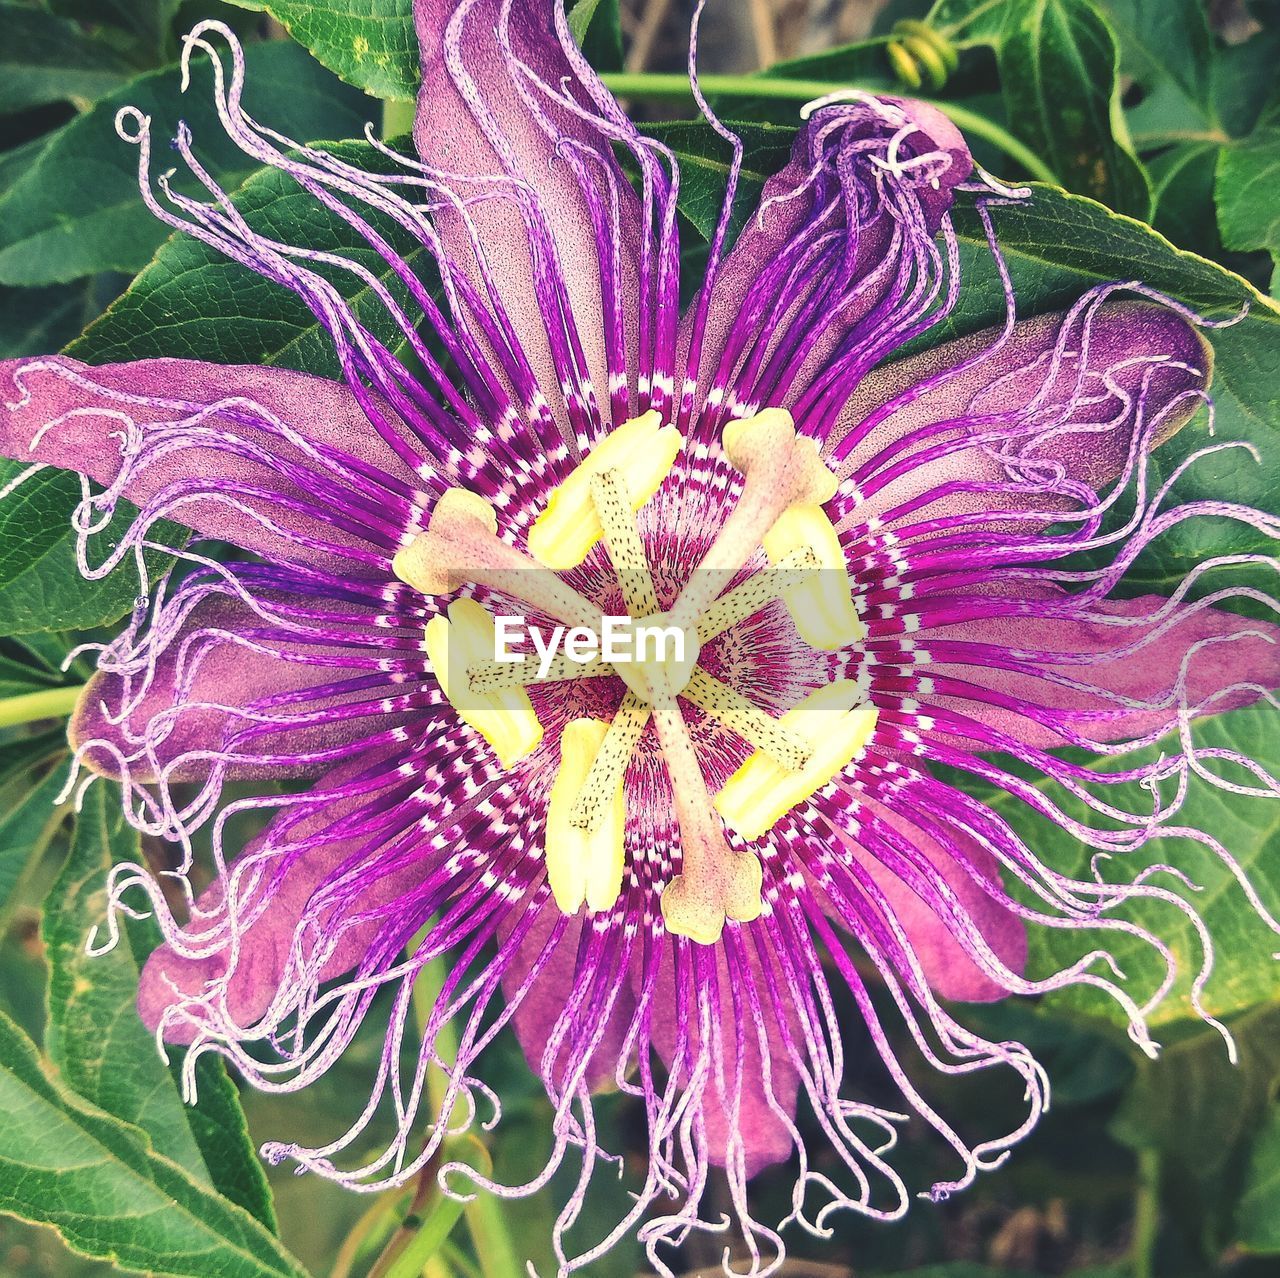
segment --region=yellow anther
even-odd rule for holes
[[[495,650],[495,625],[486,610],[473,599],[459,599],[450,604],[447,617],[435,616],[424,629],[424,644],[430,664],[444,694],[461,718],[489,742],[503,767],[508,768],[531,753],[542,740],[543,731],[526,690],[515,686],[484,694],[472,691],[467,674],[472,666],[493,661]]]
[[[637,619],[632,626],[631,660],[617,663],[615,671],[635,694],[644,701],[652,700],[654,687],[661,687],[677,695],[684,691],[692,676],[701,653],[701,643],[695,628],[682,626],[671,613],[656,613]]]
[[[545,839],[545,853],[549,883],[558,907],[566,914],[574,915],[585,901],[590,913],[609,909],[620,895],[624,868],[625,799],[622,774],[618,774],[603,807],[603,812],[593,831],[584,830],[572,822],[571,815],[608,732],[608,724],[592,718],[578,718],[568,723],[561,734],[561,762],[550,792]]]
[[[758,839],[784,815],[831,781],[865,748],[875,728],[879,711],[868,702],[858,703],[862,693],[855,683],[839,680],[814,691],[781,718],[781,724],[806,741],[813,750],[806,764],[800,771],[789,771],[762,750],[755,751],[728,780],[715,799],[715,807],[728,826],[746,840]]]
[[[785,603],[800,635],[812,648],[834,651],[859,642],[865,637],[865,630],[852,600],[852,589],[840,540],[830,520],[818,504],[805,504],[791,507],[781,515],[763,539],[764,548],[771,564],[781,564],[798,549],[810,549],[817,558],[819,569],[801,580],[788,585],[783,592]]]
[[[590,491],[592,477],[607,470],[618,470],[624,478],[633,510],[638,510],[655,493],[671,469],[684,441],[676,426],[662,426],[659,413],[653,410],[626,422],[600,441],[562,484],[553,491],[543,512],[528,533],[528,550],[540,563],[559,572],[579,565],[604,534]]]

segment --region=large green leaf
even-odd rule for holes
[[[73,23],[27,5],[0,2],[0,24],[3,28],[3,38],[0,42],[0,114],[38,105],[65,100],[91,101],[119,85],[133,74],[128,63],[108,46],[91,38]]]
[[[199,1183],[176,1164],[154,1150],[143,1130],[106,1114],[52,1081],[43,1071],[33,1043],[7,1018],[0,1014],[0,1105],[6,1120],[0,1127],[0,1209],[26,1220],[54,1226],[70,1246],[84,1254],[114,1261],[126,1269],[182,1278],[303,1278],[301,1267],[260,1223],[239,1207]]]
[[[287,289],[265,282],[197,240],[181,235],[168,240],[127,292],[69,348],[69,354],[96,363],[163,355],[232,363],[273,364],[336,377],[338,368],[328,340],[311,311]],[[397,293],[393,270],[351,229],[280,172],[266,171],[249,180],[234,196],[235,205],[260,232],[287,243],[299,243],[360,262]],[[335,271],[331,278],[364,322],[383,340],[395,339],[391,324],[376,296],[351,275]],[[330,144],[330,151],[351,163],[388,172],[393,163],[365,143]],[[426,255],[420,244],[397,227],[381,226],[386,236],[406,261],[414,264]]]
[[[1125,881],[1152,864],[1173,864],[1202,889],[1197,892],[1182,891],[1210,932],[1218,962],[1201,999],[1208,1012],[1220,1018],[1237,1014],[1280,997],[1280,965],[1273,959],[1277,938],[1256,915],[1235,878],[1211,850],[1189,839],[1158,839],[1138,851],[1114,857],[1105,867],[1109,879]],[[1236,858],[1266,906],[1280,913],[1280,864],[1272,853],[1280,834],[1280,811],[1272,800],[1239,796],[1194,777],[1175,823],[1211,833]],[[1097,947],[1103,938],[1125,977],[1125,987],[1140,1001],[1156,989],[1164,973],[1163,961],[1151,947],[1129,934],[1031,928],[1029,968],[1038,977],[1062,969]],[[1141,899],[1118,915],[1153,932],[1167,943],[1180,965],[1177,986],[1151,1016],[1153,1026],[1195,1017],[1189,999],[1190,983],[1200,968],[1200,943],[1193,923],[1172,904]],[[1242,750],[1274,775],[1280,775],[1280,747],[1269,706],[1263,704],[1196,721],[1193,736],[1200,747]],[[1049,821],[1010,795],[991,795],[991,804],[1033,848],[1050,848],[1048,859],[1055,870],[1088,880],[1092,850],[1059,835]],[[1074,1008],[1121,1023],[1124,1011],[1103,993],[1085,986],[1047,996],[1049,1004]],[[1035,785],[1073,818],[1095,828],[1116,828],[1052,782],[1042,778]],[[1107,799],[1136,813],[1150,810],[1151,796],[1139,784],[1107,787]],[[1180,750],[1175,738],[1119,761],[1127,768]]]
[[[1280,1008],[1270,1006],[1232,1022],[1238,1057],[1233,1064],[1219,1035],[1206,1031],[1168,1046],[1155,1061],[1144,1061],[1111,1126],[1112,1133],[1129,1146],[1154,1153],[1166,1197],[1179,1207],[1165,1222],[1169,1243],[1180,1256],[1179,1274],[1206,1274],[1216,1271],[1221,1250],[1235,1239],[1238,1195],[1246,1188],[1246,1158],[1266,1117],[1280,1063]]]
[[[71,514],[81,497],[80,478],[65,471],[45,470],[32,475],[0,501],[0,634],[14,634],[58,628],[89,628],[116,620],[130,610],[142,589],[132,555],[127,556],[114,572],[96,581],[82,579],[75,557],[76,535],[71,527]],[[126,502],[120,502],[110,528],[91,539],[90,561],[96,563],[113,543],[113,531],[125,528],[136,511]],[[177,526],[162,522],[153,527],[152,537],[173,545],[186,535]],[[0,460],[0,488],[23,472],[26,463]],[[147,551],[148,576],[155,577],[167,560],[159,552]]]
[[[1266,250],[1280,268],[1280,161],[1280,112],[1276,112],[1247,139],[1221,150],[1216,172],[1215,193],[1219,228],[1226,247],[1241,251]]]
[[[175,1077],[158,1054],[153,1037],[144,1027],[134,1007],[141,963],[159,937],[154,925],[123,928],[118,944],[106,954],[90,958],[85,941],[106,916],[106,879],[113,863],[140,861],[139,836],[125,821],[119,798],[102,783],[89,788],[78,815],[68,860],[50,892],[41,924],[49,969],[47,1051],[67,1085],[97,1107],[146,1131],[156,1151],[178,1163],[196,1180],[212,1186],[274,1228],[270,1190],[250,1142],[235,1088],[218,1058],[206,1054],[197,1065],[199,1104],[191,1108],[183,1103]]]
[[[1265,1120],[1256,1135],[1248,1168],[1244,1192],[1237,1205],[1236,1222],[1238,1243],[1253,1252],[1280,1253],[1280,1100],[1273,1103]]]
[[[1000,71],[1008,118],[1014,131],[1047,160],[1067,188],[1093,197],[1119,211],[1144,216],[1149,212],[1150,194],[1147,178],[1128,145],[1119,105],[1116,45],[1107,24],[1089,0],[1011,0],[1005,7],[1005,22],[999,50]]]
[[[38,780],[25,782],[21,796],[9,798],[9,804],[0,820],[0,913],[8,906],[15,891],[67,814],[54,808],[54,802],[66,779],[66,767],[55,767]],[[12,748],[17,752],[24,771],[48,759],[50,742],[43,738],[38,744],[44,757],[31,753],[35,743],[24,741]]]
[[[168,168],[164,147],[181,119],[190,127],[201,163],[226,189],[234,188],[259,167],[226,136],[215,110],[208,59],[194,60],[191,86],[183,94],[177,68],[166,68],[129,82],[58,132],[42,149],[0,200],[0,283],[26,285],[60,282],[108,269],[132,274],[143,267],[169,230],[147,210],[138,190],[138,148],[119,139],[113,122],[120,107],[133,105],[151,118],[156,169]],[[247,47],[246,110],[278,131],[299,140],[359,135],[368,114],[369,101],[328,75],[299,46],[279,41]],[[177,183],[179,190],[209,198],[193,179]]]
[[[412,0],[230,0],[242,8],[267,12],[285,26],[294,39],[311,51],[315,58],[348,82],[380,98],[405,99],[415,97],[419,80],[418,46],[412,19]]]

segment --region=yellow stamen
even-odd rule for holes
[[[433,508],[428,528],[394,556],[392,568],[399,580],[429,596],[449,593],[468,582],[484,585],[525,603],[567,625],[600,629],[600,609],[529,556],[497,537],[497,519],[491,503],[467,489],[453,488],[444,493]]]
[[[473,599],[459,599],[450,604],[447,617],[437,615],[425,627],[424,642],[430,665],[446,698],[462,718],[492,746],[502,766],[508,768],[531,753],[541,743],[543,731],[527,693],[521,688],[509,688],[489,693],[475,693],[468,687],[467,672],[473,663],[491,660],[495,649],[495,625],[486,610]]]
[[[787,588],[804,580],[819,568],[819,561],[815,552],[807,546],[792,551],[769,570],[755,573],[739,586],[719,597],[701,617],[697,626],[698,639],[704,644],[757,613],[776,598],[780,597]]]
[[[820,564],[820,570],[786,587],[783,596],[797,630],[806,643],[817,649],[834,651],[864,640],[866,632],[852,599],[852,588],[839,538],[830,520],[818,504],[794,505],[783,513],[764,537],[764,548],[771,563],[781,564],[798,550],[811,550]]]
[[[863,695],[857,685],[849,681],[838,681],[812,692],[783,716],[780,723],[811,744],[812,753],[805,767],[797,771],[788,771],[766,753],[758,749],[728,780],[715,799],[715,807],[728,826],[746,840],[758,839],[786,813],[825,786],[864,750],[875,728],[879,711],[869,703],[857,704]]]
[[[735,690],[702,669],[697,669],[683,692],[687,698],[738,735],[772,757],[789,770],[803,769],[811,752],[808,743],[757,707]]]
[[[754,416],[735,421],[724,429],[723,444],[729,460],[745,477],[738,501],[682,592],[673,610],[680,618],[699,618],[720,592],[728,577],[742,568],[782,513],[795,504],[824,503],[835,494],[837,478],[822,461],[815,440],[798,436],[789,411],[769,407]]]
[[[667,930],[707,945],[718,941],[727,918],[745,922],[757,918],[762,911],[762,867],[754,854],[732,850],[727,844],[720,821],[713,810],[701,768],[676,697],[670,690],[655,689],[652,704],[655,725],[671,779],[681,838],[682,870],[663,889],[660,904]]]
[[[608,727],[608,732],[601,743],[572,807],[569,819],[574,828],[590,831],[596,829],[602,819],[609,796],[618,785],[622,784],[629,761],[650,717],[649,706],[628,690]]]
[[[684,440],[675,426],[662,427],[659,413],[652,410],[625,423],[601,440],[567,478],[551,493],[545,509],[528,533],[529,553],[546,566],[559,572],[579,565],[604,534],[591,495],[591,477],[613,468],[623,473],[633,510],[638,510],[657,490],[672,467]]]
[[[610,725],[596,719],[582,718],[571,721],[561,734],[561,762],[550,793],[545,840],[545,853],[550,887],[559,908],[566,914],[574,915],[585,901],[590,913],[609,909],[620,895],[624,870],[625,798],[621,773],[611,784],[603,800],[599,822],[589,831],[574,824],[572,811],[610,732]]]

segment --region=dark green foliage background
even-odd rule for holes
[[[816,82],[902,92],[911,87],[975,116],[978,159],[1006,181],[1047,178],[1028,207],[995,212],[1023,312],[1056,309],[1099,280],[1140,277],[1217,318],[1251,307],[1247,321],[1215,334],[1218,437],[1252,440],[1263,464],[1229,458],[1192,473],[1185,495],[1224,493],[1274,509],[1280,485],[1280,310],[1265,298],[1280,277],[1280,2],[1213,6],[1233,19],[1228,41],[1195,0],[891,0],[871,40],[822,50],[716,86],[713,100],[747,144],[737,227],[788,150],[800,105]],[[339,1132],[363,1103],[379,1044],[363,1037],[317,1087],[289,1102],[248,1093],[211,1057],[198,1063],[199,1105],[183,1105],[180,1053],[164,1063],[131,1008],[138,968],[156,937],[140,922],[106,958],[87,959],[83,941],[103,916],[105,872],[114,861],[164,856],[125,825],[109,789],[91,788],[78,815],[54,806],[68,763],[60,724],[0,728],[0,1275],[87,1275],[122,1270],[199,1278],[357,1278],[368,1273],[408,1206],[403,1192],[371,1201],[261,1164],[254,1149],[266,1140]],[[248,109],[298,140],[334,139],[360,163],[382,163],[360,136],[366,119],[402,134],[418,71],[406,0],[0,0],[0,358],[64,349],[93,362],[172,355],[334,372],[331,354],[305,309],[188,238],[167,236],[137,198],[134,149],[116,141],[111,122],[120,104],[143,106],[161,137],[186,118],[205,162],[252,221],[284,240],[355,255],[389,282],[384,265],[276,173],[259,172],[224,140],[210,104],[207,66],[180,100],[175,66],[181,33],[202,16],[219,15],[249,41]],[[1134,1053],[1112,1008],[1079,993],[960,1011],[983,1034],[1023,1039],[1042,1058],[1054,1083],[1054,1108],[1007,1164],[943,1207],[923,1203],[899,1226],[841,1220],[830,1243],[794,1236],[795,1278],[970,1278],[1060,1274],[1083,1278],[1261,1277],[1280,1273],[1280,989],[1272,935],[1255,925],[1229,877],[1183,846],[1158,849],[1203,884],[1199,904],[1220,948],[1205,1003],[1232,1026],[1241,1054],[1233,1068],[1218,1037],[1191,1018],[1184,982],[1154,1020],[1166,1050],[1154,1063]],[[109,634],[140,591],[131,568],[87,590],[77,577],[67,520],[80,488],[73,477],[48,473],[0,505],[0,699],[82,683],[89,667],[62,659],[79,642]],[[549,1273],[546,1239],[565,1185],[525,1202],[457,1207],[429,1194],[421,1209],[431,1278],[517,1278],[527,1260]],[[717,219],[728,154],[675,84],[625,89],[648,129],[682,157],[685,258],[695,268]],[[518,1181],[549,1141],[547,1106],[511,1040],[497,1067],[508,1118],[491,1144],[458,1151]],[[1280,907],[1280,824],[1271,805],[1193,793],[1188,816],[1227,840],[1273,908]],[[1258,548],[1235,529],[1181,530],[1134,567],[1133,590],[1166,590],[1198,559]],[[1002,307],[971,201],[955,216],[969,283],[944,335],[970,333],[999,319]],[[1019,1101],[994,1084],[931,1083],[937,1106],[969,1134],[1003,1128]],[[618,0],[577,0],[573,30],[602,71],[620,71],[625,41]],[[1280,771],[1273,716],[1251,708],[1202,726],[1205,744],[1230,743]],[[893,24],[922,19],[956,51],[956,66],[938,77]],[[914,1129],[899,1152],[907,1182],[924,1186],[952,1169]],[[850,1018],[851,1086],[893,1106]],[[1057,838],[1056,864],[1077,869],[1084,854],[1004,799],[1000,808],[1031,839]],[[763,1219],[786,1214],[791,1174],[780,1168],[755,1182]],[[613,1098],[600,1107],[617,1145],[641,1157],[633,1112]],[[1059,933],[1032,936],[1032,968],[1048,972],[1078,954]],[[647,1272],[638,1250],[625,1245],[588,1272],[604,1278]],[[1195,939],[1178,919],[1141,913],[1187,957]],[[679,1258],[689,1273],[719,1265],[719,1242],[703,1240]],[[1156,978],[1149,956],[1118,954],[1139,989]],[[706,13],[702,49],[712,65],[725,4]],[[351,297],[369,325],[393,338],[368,294]],[[670,22],[687,26],[689,0],[675,0]]]

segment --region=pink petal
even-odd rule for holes
[[[353,744],[404,719],[409,712],[389,715],[378,703],[392,689],[384,678],[380,687],[360,686],[361,677],[376,668],[380,655],[372,646],[365,670],[338,663],[352,659],[351,649],[319,642],[317,637],[273,628],[241,600],[213,593],[189,612],[180,630],[150,664],[151,680],[143,692],[140,678],[98,671],[83,691],[68,731],[73,748],[85,749],[84,761],[98,773],[121,777],[120,754],[129,759],[129,775],[134,782],[151,782],[164,768],[169,781],[204,779],[212,764],[206,753],[233,749],[238,758],[227,774],[235,778],[305,776],[327,771],[333,764],[310,756]],[[376,639],[374,611],[333,602],[329,635]],[[271,605],[305,607],[307,600],[274,597]],[[253,712],[281,720],[279,727],[254,720]],[[254,756],[288,758],[291,762],[252,763]]]
[[[871,853],[849,838],[845,845],[876,881],[917,957],[930,988],[947,999],[974,1002],[997,1001],[1010,992],[980,968],[933,906]],[[999,883],[1000,871],[994,856],[956,828],[949,831],[953,846],[945,849],[936,839],[887,807],[875,805],[859,794],[859,802],[875,808],[876,815],[925,856],[946,881],[988,945],[1008,968],[1021,975],[1028,955],[1025,926],[1019,918],[979,886],[956,857],[959,851],[978,873]]]
[[[291,860],[266,909],[239,938],[239,950],[226,993],[227,1013],[241,1027],[251,1027],[272,1004],[287,968],[298,925],[317,888],[367,841],[367,836],[319,841],[318,835],[362,803],[361,797],[341,793],[342,784],[376,763],[376,756],[367,756],[343,764],[317,785],[317,791],[335,790],[336,799],[299,817],[285,807],[258,836],[246,845],[243,856],[250,857],[283,829],[289,830],[288,846],[303,850]],[[186,957],[164,943],[148,959],[139,978],[138,1009],[143,1022],[154,1032],[166,1010],[190,996],[197,996],[227,972],[228,956],[225,950],[203,958]],[[383,923],[372,921],[352,926],[341,938],[321,974],[321,979],[334,979],[355,967]],[[361,910],[374,910],[400,896],[426,877],[430,865],[426,861],[374,880],[361,900]],[[199,896],[197,909],[209,914],[220,914],[225,894],[220,880]],[[165,1039],[177,1043],[191,1043],[197,1029],[190,1023],[177,1018],[166,1027]],[[320,937],[339,921],[331,915],[308,930]]]
[[[332,469],[321,467],[266,421],[271,414],[310,445],[330,450],[337,464],[350,457],[406,482],[411,478],[373,429],[352,394],[342,384],[287,370],[163,359],[94,367],[67,358],[51,358],[0,363],[0,455],[76,470],[110,487],[124,464],[125,435],[131,433],[129,477],[122,494],[140,506],[180,491],[190,497],[172,509],[172,517],[209,537],[222,539],[280,562],[312,563],[331,568],[345,548],[366,558],[388,550],[387,533],[374,529],[362,534],[324,519],[325,507],[339,508],[345,488]],[[164,438],[177,446],[153,453],[162,426],[184,422],[213,405],[223,406],[201,424],[174,425]],[[324,547],[311,547],[266,526],[252,511],[281,526],[285,532],[322,540]],[[289,463],[315,479],[303,487],[281,471]],[[351,561],[344,570],[368,573],[367,563]],[[255,446],[267,451],[267,462],[247,454]]]
[[[602,132],[547,96],[545,88],[570,97],[592,116],[615,106],[607,91],[584,63],[573,64],[555,29],[554,4],[524,5],[513,13],[506,49],[502,40],[504,0],[483,0],[460,7],[455,0],[415,0],[414,13],[421,51],[422,81],[414,139],[421,158],[468,204],[478,239],[474,245],[461,215],[445,206],[433,215],[450,260],[486,297],[485,271],[495,286],[496,302],[513,325],[547,401],[558,406],[565,380],[577,394],[592,386],[600,403],[608,402],[610,373],[624,376],[634,364],[634,319],[638,303],[635,267],[640,223],[639,202]],[[546,322],[560,313],[555,288],[562,285],[586,360],[586,376],[562,376],[569,353],[558,324]],[[494,183],[496,177],[527,183],[534,202],[523,218],[510,180]],[[609,257],[620,246],[620,278],[613,279]],[[621,309],[612,316],[606,298],[616,296]],[[531,103],[547,117],[544,129]],[[616,346],[607,353],[607,334]]]
[[[985,331],[876,370],[857,388],[841,415],[827,446],[839,449],[843,439],[875,422],[842,463],[846,474],[873,462],[879,454],[894,450],[895,461],[912,454],[912,443],[897,453],[899,444],[923,427],[997,414],[1016,424],[1032,402],[1055,424],[1052,434],[1031,446],[1023,455],[1064,467],[1066,479],[1098,487],[1122,473],[1133,441],[1139,404],[1145,424],[1160,423],[1149,446],[1162,444],[1187,423],[1202,403],[1193,393],[1208,385],[1213,353],[1197,330],[1175,312],[1146,302],[1105,301],[1088,324],[1088,354],[1081,369],[1082,324],[1058,313],[1018,321],[1002,345],[998,329]],[[1006,476],[991,447],[974,446],[920,464],[876,493],[861,510],[864,518],[955,481],[998,482]],[[940,517],[1014,502],[997,494],[952,493],[930,505],[929,515]],[[1099,380],[1104,372],[1131,402],[1124,412],[1115,392],[1105,393]],[[1071,402],[1078,378],[1087,378],[1087,398],[1098,402]],[[1050,376],[1056,343],[1065,338],[1056,376]],[[936,445],[937,436],[921,439],[920,449]],[[1021,499],[1047,504],[1043,495]],[[970,359],[974,366],[950,376]]]
[[[1182,605],[1178,621],[1146,645],[1124,652],[1157,629],[1158,621],[1141,624],[1142,618],[1153,618],[1168,601],[1156,595],[1104,602],[1095,608],[1096,618],[1080,620],[1039,615],[1002,615],[928,629],[928,643],[943,640],[993,647],[1002,654],[1029,654],[1028,663],[1049,675],[1058,675],[1086,685],[1083,689],[1065,687],[1035,675],[991,667],[975,649],[973,666],[955,663],[955,676],[993,689],[1016,703],[1050,707],[1072,730],[1090,740],[1105,744],[1169,730],[1177,724],[1180,697],[1160,709],[1129,708],[1091,692],[1090,688],[1136,700],[1157,702],[1172,697],[1186,663],[1185,699],[1192,708],[1212,697],[1202,713],[1216,713],[1252,703],[1262,689],[1280,689],[1280,627],[1209,607],[1193,611]],[[1064,745],[1061,734],[1008,706],[940,696],[936,699],[1029,745],[1053,749]],[[1097,654],[1103,659],[1087,665],[1053,658]],[[1140,622],[1134,625],[1106,624],[1109,617]],[[1106,718],[1087,717],[1105,711]]]

